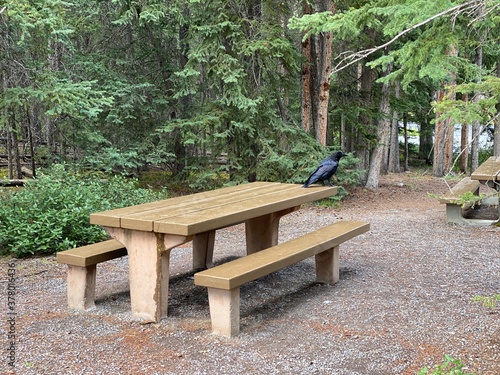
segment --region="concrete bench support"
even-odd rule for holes
[[[238,335],[240,327],[240,286],[314,255],[316,264],[316,276],[318,281],[333,284],[339,280],[339,245],[344,242],[368,231],[369,223],[350,221],[341,221],[292,240],[195,274],[195,284],[207,287],[208,291],[212,329],[213,333],[229,337]]]
[[[68,307],[72,309],[83,310],[95,307],[96,265],[103,262],[127,255],[127,250],[121,243],[115,240],[106,241],[64,251],[57,253],[56,260],[60,263],[68,264],[67,283],[67,289]]]
[[[460,202],[460,197],[466,193],[471,192],[475,195],[479,195],[480,182],[475,180],[471,180],[470,177],[465,177],[451,189],[451,191],[446,194],[440,199],[440,203],[446,204],[446,218],[448,223],[465,224],[470,223],[470,220],[466,219],[462,216],[462,205]]]

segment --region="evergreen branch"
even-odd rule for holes
[[[472,0],[443,11],[402,31],[387,42],[378,46],[353,53],[350,55],[341,59],[340,61],[333,69],[330,76],[348,67],[378,51],[387,47],[409,32],[418,28],[442,16],[456,12],[457,15],[462,10],[474,6],[478,1],[482,2],[485,0]]]

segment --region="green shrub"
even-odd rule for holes
[[[498,303],[499,305],[500,303],[500,294],[495,294],[491,296],[476,296],[471,300],[474,302],[481,302],[483,306],[488,308],[495,309]]]
[[[21,257],[36,254],[47,254],[100,241],[108,237],[102,227],[89,224],[89,217],[91,213],[137,204],[164,198],[166,193],[137,188],[136,181],[117,176],[108,176],[98,173],[88,174],[77,172],[71,172],[63,165],[57,164],[44,173],[39,173],[38,179],[27,182],[23,189],[0,191],[0,253]]]
[[[472,373],[467,373],[462,370],[464,365],[461,361],[450,356],[445,354],[443,363],[435,365],[432,369],[425,367],[418,372],[418,375],[475,375]]]

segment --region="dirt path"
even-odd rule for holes
[[[98,266],[97,309],[84,312],[67,311],[65,267],[56,263],[53,257],[14,261],[16,274],[15,369],[9,367],[4,349],[0,364],[0,374],[215,374],[415,374],[423,367],[442,362],[444,353],[460,359],[469,373],[500,375],[500,307],[490,309],[471,301],[477,295],[490,296],[500,292],[499,227],[467,227],[445,224],[444,207],[426,193],[442,194],[447,190],[445,181],[426,176],[408,174],[387,176],[376,191],[359,188],[353,189],[340,208],[307,207],[283,218],[280,230],[280,241],[284,241],[340,219],[366,220],[371,223],[371,231],[341,246],[341,281],[334,286],[321,285],[314,282],[314,263],[312,258],[245,286],[241,290],[241,335],[231,340],[211,335],[206,290],[194,286],[190,267],[191,248],[183,247],[172,251],[172,273],[169,317],[156,324],[141,324],[130,315],[126,258]],[[215,261],[244,255],[244,233],[242,225],[217,232]],[[1,259],[1,295],[7,296],[9,259]],[[7,348],[7,302],[0,309],[3,322],[0,333],[2,348]]]

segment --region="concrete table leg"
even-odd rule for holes
[[[246,233],[246,239],[247,255],[254,253],[273,246],[277,245],[278,241],[279,220],[283,216],[299,209],[301,207],[299,206],[277,212],[265,215],[245,221]]]
[[[209,268],[213,266],[213,256],[215,237],[215,230],[195,235],[193,242],[193,269],[204,269]]]
[[[160,234],[156,234],[152,232],[139,231],[117,228],[105,228],[110,235],[125,245],[128,251],[131,304],[132,315],[145,321],[157,322],[163,317],[167,316],[168,306],[169,272],[170,250],[192,240],[192,236],[179,236]]]

